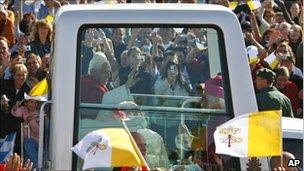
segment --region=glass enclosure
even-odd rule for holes
[[[85,135],[91,131],[102,128],[115,127],[122,127],[120,118],[129,118],[125,122],[130,132],[136,132],[142,135],[146,142],[146,149],[145,158],[150,168],[198,170],[206,169],[218,170],[222,168],[232,170],[239,170],[239,164],[238,159],[215,154],[215,150],[213,138],[215,127],[233,117],[227,66],[224,65],[226,60],[222,31],[217,26],[209,25],[114,25],[110,27],[103,25],[85,25],[79,29],[78,38],[76,93],[74,130],[75,144]],[[82,160],[74,156],[73,169],[82,169]]]

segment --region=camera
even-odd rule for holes
[[[146,62],[145,61],[145,56],[141,55],[136,58],[140,61],[140,63]]]
[[[8,102],[9,100],[5,94],[4,93],[1,97],[1,100],[5,102]]]
[[[233,10],[235,14],[239,14],[239,13],[243,12],[247,14],[249,14],[251,12],[250,8],[247,3],[245,4],[238,5],[234,10]]]
[[[27,45],[29,46],[25,46],[25,52],[31,51],[31,46]]]
[[[1,109],[4,113],[8,113],[9,112],[9,108],[8,103],[10,100],[10,98],[9,100],[5,94],[4,94],[2,95],[1,96]]]

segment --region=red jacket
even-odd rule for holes
[[[107,85],[102,85],[97,82],[91,77],[88,75],[86,75],[82,78],[81,83],[81,102],[90,103],[101,103],[104,94],[109,91],[106,86]]]
[[[278,90],[290,99],[292,106],[293,112],[296,113],[297,113],[297,109],[298,109],[300,104],[298,96],[298,93],[299,91],[295,83],[294,83],[290,81],[289,80],[286,84],[286,86],[282,89],[278,89]]]

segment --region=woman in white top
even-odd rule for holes
[[[158,95],[162,95],[183,96],[188,96],[189,94],[187,86],[183,77],[182,76],[177,64],[173,62],[168,62],[165,67],[163,74],[162,72],[162,77],[161,77],[155,82],[154,86],[155,94]],[[156,105],[165,106],[178,107],[176,106],[182,105],[173,101],[176,101],[174,100],[172,101],[167,98],[164,99],[156,98]]]

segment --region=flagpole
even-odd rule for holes
[[[281,109],[279,113],[280,119],[280,126],[281,132],[280,130],[281,134],[281,140],[280,138],[281,144],[281,167],[283,170],[283,138],[282,133],[283,135],[282,128],[282,111]]]
[[[136,144],[136,143],[131,134],[124,121],[123,120],[122,118],[121,121],[130,138],[133,144],[135,144],[135,148],[137,152],[143,160],[144,163],[147,168],[147,170],[151,170],[150,169],[144,157],[140,151],[137,145]]]
[[[208,152],[209,142],[209,141],[208,137],[209,139],[208,135],[209,131],[208,130],[209,125],[208,124],[210,123],[208,123],[210,119],[210,116],[209,116],[206,122],[206,126],[204,127],[206,127],[205,136],[206,141],[205,142],[205,148],[207,153],[205,154],[209,154]],[[206,155],[207,159],[207,163],[209,163],[209,159],[208,155]]]
[[[23,18],[23,10],[24,0],[20,0],[19,3],[19,8],[20,6],[19,11],[19,23]]]
[[[24,131],[23,133],[24,129],[24,126],[22,122],[21,125],[21,157],[24,158],[24,153],[23,149],[24,145]]]
[[[280,161],[280,165],[283,170],[283,150],[281,153]]]

